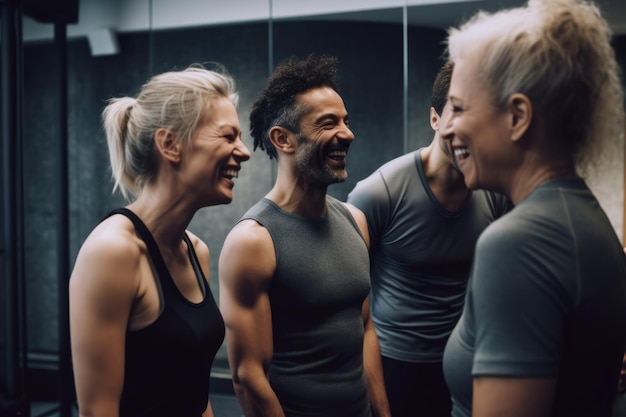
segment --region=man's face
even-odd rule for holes
[[[348,126],[348,114],[342,99],[337,92],[328,87],[314,88],[300,95],[298,99],[301,105],[306,109],[300,121],[300,132],[297,136],[297,148],[295,154],[295,158],[297,174],[308,181],[324,185],[345,181],[347,177],[346,164],[346,158],[349,147],[354,139],[354,135]]]

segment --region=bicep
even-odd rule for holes
[[[102,410],[117,407],[123,384],[125,336],[130,312],[136,293],[134,275],[137,261],[126,248],[109,249],[90,242],[81,250],[72,273],[69,286],[71,348],[79,402],[84,409]]]
[[[226,340],[229,359],[235,378],[246,377],[246,373],[265,373],[272,356],[272,331],[271,310],[267,288],[275,267],[275,257],[271,240],[265,229],[249,228],[239,225],[228,235],[221,252],[219,262],[220,295],[219,297],[220,307],[226,326]]]
[[[477,417],[494,417],[498,416],[519,417],[546,417],[550,415],[556,383],[555,378],[508,378],[483,376],[474,378],[473,389],[472,416]]]

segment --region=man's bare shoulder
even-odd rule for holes
[[[252,219],[245,219],[236,224],[231,230],[227,236],[227,240],[234,241],[241,245],[247,245],[251,246],[264,245],[271,242],[271,237],[267,229],[256,221]]]
[[[267,229],[254,220],[243,220],[233,227],[226,238],[219,258],[220,282],[231,280],[260,281],[266,281],[273,276],[276,263],[273,241]]]

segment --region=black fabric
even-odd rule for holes
[[[144,329],[127,332],[125,352],[125,367],[124,386],[120,403],[120,417],[200,417],[205,409],[208,401],[210,374],[213,358],[223,341],[225,329],[222,317],[197,260],[193,247],[185,233],[184,239],[188,246],[190,258],[205,296],[201,303],[192,303],[181,294],[172,279],[156,242],[144,223],[130,210],[123,208],[109,212],[107,217],[114,214],[123,214],[132,221],[138,234],[146,243],[160,289],[161,312],[156,321]]]
[[[445,381],[441,362],[424,363],[406,362],[388,358],[383,356],[382,361],[385,385],[392,417],[450,417],[452,406],[450,394]]]

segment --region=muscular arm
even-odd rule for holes
[[[99,226],[89,237],[79,252],[69,285],[71,345],[78,403],[80,416],[119,416],[119,401],[123,385],[125,336],[131,308],[138,290],[138,272],[140,268],[140,250],[133,242],[133,236],[126,235],[124,231],[111,227],[108,231]]]
[[[472,416],[477,417],[496,417],[500,416],[515,417],[546,417],[551,415],[552,404],[556,382],[554,378],[514,378],[486,377],[474,377],[473,390],[473,409]]]
[[[363,350],[364,366],[368,381],[368,390],[373,411],[375,416],[380,417],[390,416],[389,406],[385,388],[382,367],[382,363],[378,338],[371,317],[370,316],[369,297],[363,302],[362,313],[364,324],[364,339]],[[369,250],[369,237],[367,221],[363,213],[358,209],[350,204],[345,205],[351,212],[364,238],[365,242]]]
[[[275,269],[275,254],[272,240],[266,229],[250,219],[237,224],[226,238],[219,260],[220,306],[226,326],[226,336],[227,350],[234,388],[245,415],[249,417],[259,417],[263,416],[284,417],[283,409],[269,383],[267,372],[273,354],[271,310],[267,290]]]

